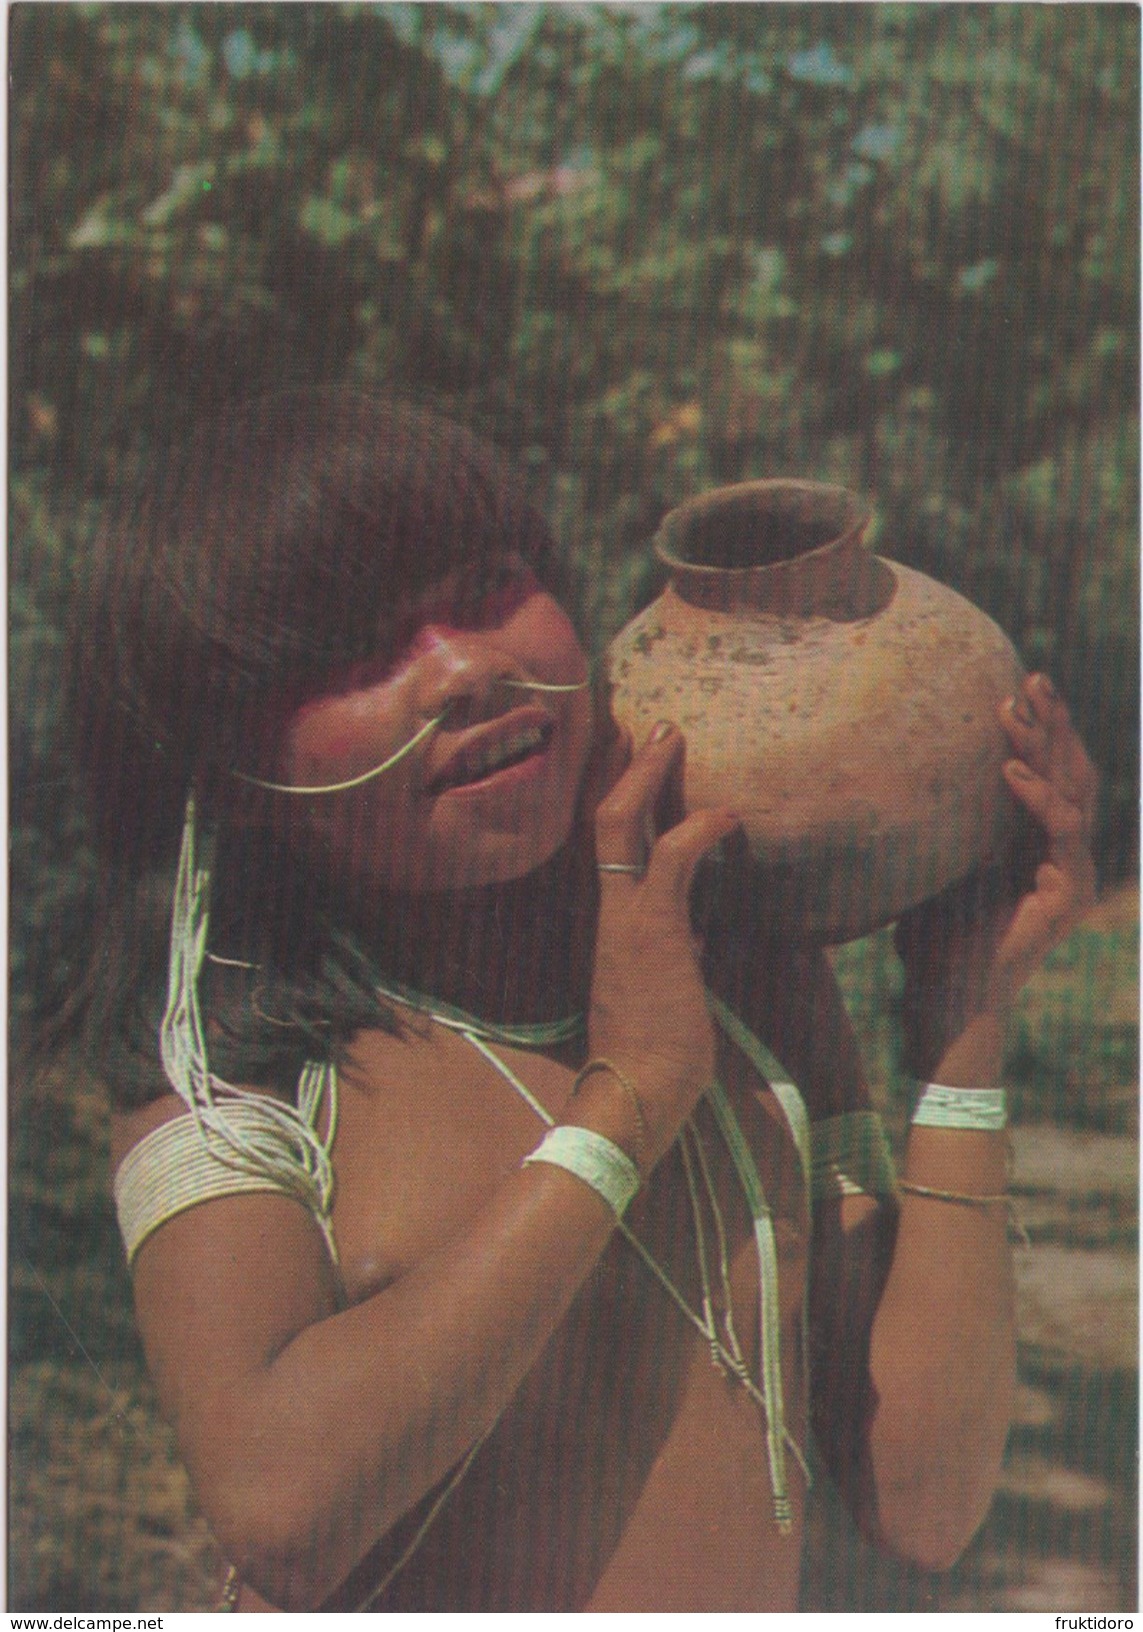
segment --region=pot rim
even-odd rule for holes
[[[853,490],[841,485],[799,478],[768,478],[718,486],[683,502],[664,515],[653,538],[653,550],[660,561],[673,570],[723,580],[786,571],[793,566],[816,561],[847,546],[859,547],[872,516],[872,506]],[[837,503],[839,530],[821,544],[788,557],[737,566],[722,566],[689,559],[679,551],[692,523],[719,513],[749,510],[752,500],[779,497]]]

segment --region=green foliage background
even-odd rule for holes
[[[1137,9],[1125,6],[757,5],[27,5],[11,10],[11,557],[13,964],[17,1010],[50,1008],[73,977],[90,874],[57,718],[60,629],[73,563],[102,497],[208,404],[288,382],[352,379],[425,395],[487,430],[525,462],[582,573],[585,609],[602,639],[648,581],[647,541],[662,511],[699,487],[760,474],[798,474],[842,480],[876,500],[880,547],[962,588],[1011,632],[1029,665],[1047,665],[1069,695],[1106,778],[1099,858],[1112,879],[1134,867],[1137,796]]]

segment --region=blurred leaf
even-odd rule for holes
[[[888,349],[878,349],[867,355],[864,365],[865,371],[871,378],[878,379],[886,378],[899,370],[902,363],[902,356],[900,352]]]
[[[999,260],[989,257],[959,271],[957,280],[959,287],[967,293],[977,293],[995,278],[1000,268]]]
[[[303,202],[299,214],[299,223],[305,231],[312,234],[328,247],[340,247],[358,230],[358,219],[328,198],[310,197]]]
[[[839,87],[851,84],[854,76],[851,70],[835,56],[831,44],[823,42],[807,50],[791,54],[786,60],[786,69],[791,78],[802,83],[825,87]]]
[[[872,161],[884,160],[896,153],[901,143],[901,131],[893,125],[866,125],[854,138],[851,144],[852,151],[860,158]]]

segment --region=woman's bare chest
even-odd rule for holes
[[[628,1210],[625,1231],[616,1233],[398,1585],[392,1607],[426,1607],[443,1569],[451,1572],[458,1601],[482,1603],[479,1585],[456,1582],[456,1551],[466,1534],[480,1530],[491,1606],[507,1604],[557,1607],[585,1603],[612,1570],[643,1569],[637,1537],[676,1527],[687,1536],[700,1490],[721,1514],[731,1506],[753,1530],[772,1528],[763,1413],[731,1371],[735,1353],[753,1380],[759,1377],[759,1272],[751,1213],[733,1162],[708,1107],[703,1107]],[[337,1192],[334,1219],[349,1296],[356,1301],[407,1273],[430,1253],[445,1252],[542,1136],[546,1116],[559,1117],[575,1074],[561,1061],[495,1047],[494,1053],[544,1112],[543,1116],[495,1065],[458,1037],[431,1033],[404,1045],[386,1039],[344,1076],[335,1157]],[[796,1151],[777,1108],[731,1084],[772,1213],[778,1253],[778,1297],[792,1423],[800,1436],[803,1420],[797,1335],[806,1260],[805,1204]],[[546,1560],[548,1584],[516,1580],[514,1560]]]
[[[334,1158],[336,1181],[334,1223],[348,1295],[353,1302],[394,1281],[465,1228],[542,1137],[547,1120],[559,1119],[574,1088],[572,1065],[546,1054],[484,1044],[483,1051],[440,1027],[406,1040],[366,1038],[342,1080]],[[607,1257],[643,1264],[641,1274],[666,1273],[687,1301],[715,1294],[749,1305],[757,1301],[754,1227],[740,1172],[707,1104],[701,1102],[676,1144],[635,1199],[625,1221],[635,1242],[617,1236]],[[798,1152],[780,1109],[736,1051],[726,1048],[721,1073],[755,1166],[775,1235],[784,1309],[800,1307],[808,1239],[806,1199]]]

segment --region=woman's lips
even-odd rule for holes
[[[430,797],[477,788],[502,779],[512,772],[518,772],[540,758],[549,746],[555,729],[554,720],[539,711],[521,710],[470,737],[425,784],[424,792]]]

